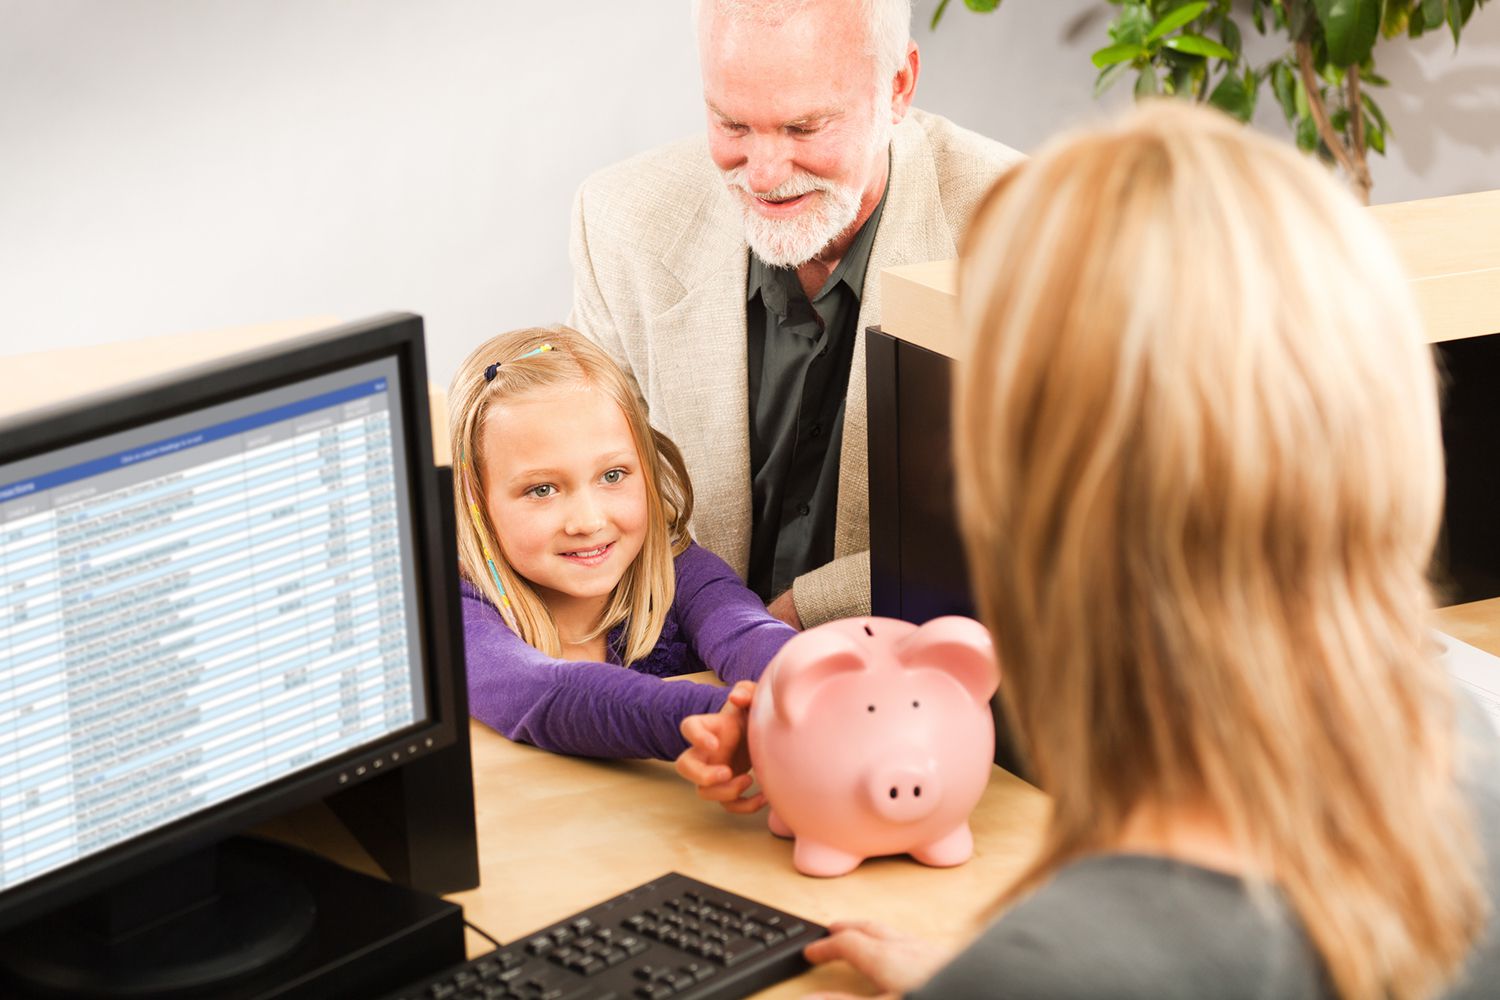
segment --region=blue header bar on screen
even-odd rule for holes
[[[0,487],[0,503],[62,486],[69,483],[179,452],[227,437],[248,432],[263,426],[282,422],[305,414],[387,391],[387,378],[379,378],[239,418],[196,431],[151,443],[9,484]]]

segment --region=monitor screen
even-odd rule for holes
[[[180,387],[155,404],[150,392],[123,400],[122,409],[145,419],[116,418],[106,432],[57,434],[61,441],[0,462],[0,896],[80,862],[143,842],[194,817],[211,819],[248,797],[287,807],[301,803],[264,794],[321,775],[325,794],[374,768],[399,766],[405,738],[438,717],[418,587],[425,576],[422,500],[412,466],[431,455],[411,442],[427,431],[424,379],[415,383],[399,349],[376,350],[356,335],[331,351],[326,343]],[[96,427],[111,415],[95,411],[82,418]],[[409,412],[420,394],[421,421]]]

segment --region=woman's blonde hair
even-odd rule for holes
[[[1042,852],[1009,900],[1074,858],[1111,847],[1131,816],[1207,807],[1222,818],[1255,872],[1285,895],[1343,997],[1427,997],[1456,973],[1486,917],[1472,817],[1456,785],[1454,705],[1429,634],[1433,599],[1426,576],[1440,516],[1443,471],[1434,365],[1398,263],[1371,219],[1321,170],[1292,151],[1210,112],[1161,101],[1113,126],[1060,138],[996,185],[967,233],[960,272],[960,307],[968,351],[954,412],[959,506],[977,599],[1006,669],[1002,700],[1036,775],[1055,803]]]
[[[502,599],[488,568],[485,552],[491,553],[523,640],[551,656],[561,656],[562,644],[555,621],[529,582],[515,572],[505,557],[500,533],[490,521],[485,500],[482,438],[491,406],[543,391],[595,388],[616,402],[627,419],[641,463],[647,501],[647,525],[643,548],[618,582],[598,627],[587,638],[595,638],[624,622],[625,628],[619,653],[626,667],[648,654],[655,645],[675,592],[674,557],[689,546],[688,524],[693,504],[691,484],[679,451],[669,438],[652,428],[629,380],[611,358],[577,332],[561,327],[522,329],[491,338],[468,356],[455,374],[449,392],[449,425],[457,471],[455,494],[460,569],[463,576],[499,608]],[[492,379],[485,376],[496,365]]]

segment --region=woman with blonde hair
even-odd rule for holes
[[[678,730],[684,715],[718,710],[728,693],[716,685],[662,682],[665,677],[711,669],[726,681],[753,681],[794,631],[774,618],[720,558],[692,543],[687,530],[693,494],[680,454],[668,437],[651,428],[627,378],[607,355],[572,329],[557,328],[518,330],[490,339],[463,361],[450,388],[450,430],[457,471],[458,537],[471,714],[508,737],[558,752],[595,757],[675,757],[686,745]]]
[[[1054,808],[1038,856],[1000,903],[1006,912],[952,961],[887,928],[847,923],[806,951],[814,961],[848,958],[883,988],[924,997],[1471,997],[1500,993],[1500,947],[1490,915],[1500,863],[1500,755],[1486,719],[1452,687],[1437,659],[1428,571],[1442,506],[1443,473],[1435,369],[1400,268],[1375,225],[1323,171],[1291,150],[1208,111],[1163,101],[1110,126],[1063,137],[998,181],[968,232],[960,268],[960,313],[967,337],[954,418],[959,511],[979,611],[997,639],[1005,712]]]

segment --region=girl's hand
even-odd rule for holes
[[[950,956],[943,948],[877,923],[865,921],[842,921],[829,925],[830,936],[811,943],[804,950],[805,957],[815,965],[842,959],[848,962],[888,997],[903,994],[922,985],[947,962]],[[833,1000],[843,994],[812,994],[822,1000]]]
[[[755,690],[754,682],[740,681],[731,689],[728,699],[718,713],[690,716],[682,721],[680,731],[690,745],[675,761],[676,770],[684,778],[695,785],[701,798],[719,802],[726,810],[736,813],[752,813],[766,804],[762,793],[746,794],[753,783],[746,732],[748,712]]]

